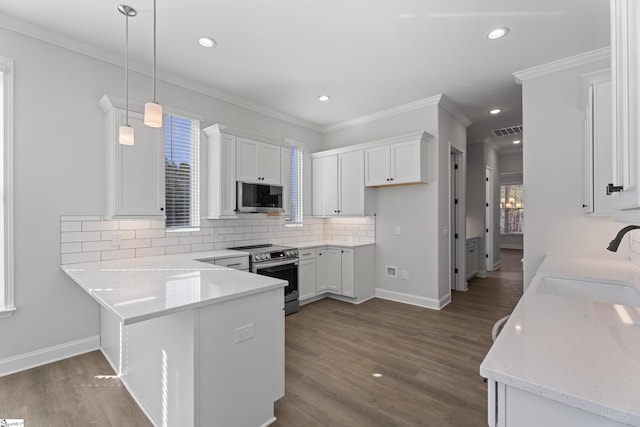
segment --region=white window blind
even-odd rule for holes
[[[303,147],[298,145],[291,145],[291,180],[290,184],[291,192],[291,216],[288,225],[302,225],[303,221]]]
[[[13,294],[14,287],[13,278],[13,160],[13,62],[10,58],[0,57],[0,317],[8,316],[15,310]]]
[[[166,229],[173,229],[196,228],[200,226],[200,190],[199,175],[200,127],[199,120],[187,118],[172,114],[166,117],[164,126],[165,134],[165,203]]]

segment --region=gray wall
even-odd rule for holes
[[[14,356],[99,335],[98,305],[60,270],[60,215],[102,215],[104,211],[104,115],[96,104],[102,95],[109,94],[123,97],[123,69],[118,66],[0,28],[0,53],[15,60],[15,299],[17,310],[12,317],[0,319],[0,341],[7,344],[0,347],[0,360]],[[321,135],[313,131],[265,116],[165,82],[158,82],[158,102],[206,116],[203,127],[216,123],[226,124],[278,139],[288,137],[305,143],[310,152],[321,148]],[[130,99],[144,103],[150,95],[151,82],[148,76],[132,73],[130,77]],[[310,212],[310,197],[305,205],[306,214]],[[206,159],[206,146],[204,137],[202,155]],[[311,188],[308,175],[305,180],[308,192]],[[201,191],[206,195],[206,184]]]
[[[448,189],[450,145],[457,147],[462,152],[466,151],[466,131],[463,125],[440,107],[435,105],[413,111],[326,133],[323,140],[325,150],[420,131],[426,131],[435,137],[431,152],[432,182],[428,184],[382,188],[378,189],[376,216],[376,288],[415,297],[418,303],[423,297],[429,300],[441,300],[449,297],[449,238],[441,233],[444,225],[449,223]],[[412,275],[409,281],[385,277],[384,265],[394,265],[400,270],[409,270]],[[402,226],[401,236],[395,235],[395,226]]]

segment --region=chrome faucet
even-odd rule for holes
[[[612,240],[607,248],[607,250],[614,252],[616,252],[620,244],[622,239],[626,233],[632,230],[636,229],[640,229],[640,226],[636,225],[630,225],[623,228],[617,233],[616,237]]]

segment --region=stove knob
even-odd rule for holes
[[[265,254],[267,255],[262,255],[265,256],[266,259],[270,259],[271,258],[271,254],[269,253]]]

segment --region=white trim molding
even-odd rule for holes
[[[451,302],[451,293],[446,294],[445,296],[439,299],[435,299],[427,297],[404,293],[379,288],[375,288],[375,297],[402,303],[418,306],[435,310],[440,310]]]
[[[99,349],[100,345],[100,335],[94,336],[35,351],[14,356],[0,360],[0,377],[40,366]]]
[[[0,101],[3,105],[0,111],[4,116],[0,121],[0,132],[4,132],[0,140],[0,147],[3,151],[1,158],[3,159],[2,170],[2,187],[4,188],[2,208],[4,209],[4,224],[0,224],[3,228],[4,232],[3,238],[0,244],[5,244],[1,253],[4,273],[0,290],[3,294],[3,303],[0,308],[3,312],[1,317],[9,317],[15,312],[14,289],[14,181],[13,175],[14,149],[14,60],[0,55],[0,66],[2,70],[0,77],[3,81],[0,90]]]
[[[554,61],[513,73],[513,75],[517,83],[521,84],[525,81],[528,80],[581,65],[590,63],[602,60],[606,60],[610,59],[610,47],[606,47]]]

